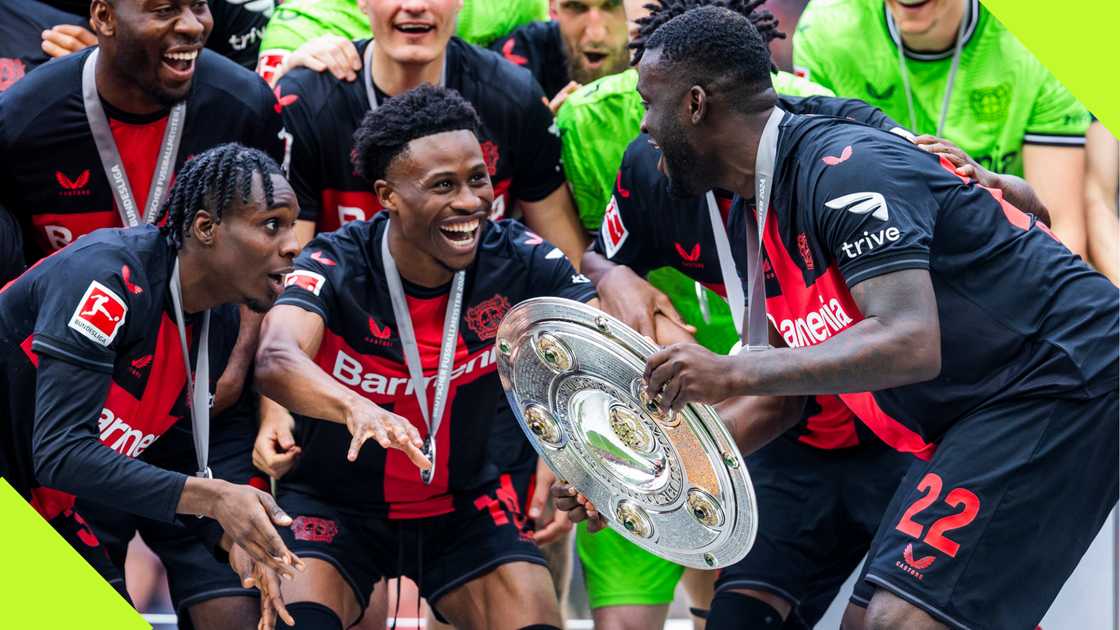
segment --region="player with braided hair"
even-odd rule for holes
[[[292,523],[269,495],[247,485],[241,473],[253,438],[239,433],[253,419],[247,399],[213,418],[212,452],[191,457],[191,427],[207,421],[190,412],[189,398],[203,396],[224,370],[237,336],[237,303],[265,310],[277,296],[297,250],[294,227],[299,205],[275,163],[260,151],[229,143],[205,152],[186,164],[165,205],[167,225],[99,230],[38,264],[0,291],[0,419],[0,472],[105,578],[123,590],[123,550],[131,535],[120,540],[120,529],[160,532],[160,540],[200,537],[217,553],[223,534],[236,545],[229,559],[246,579],[252,576],[271,595],[263,600],[267,615],[274,614],[276,572],[290,573],[299,560],[290,554],[274,528]],[[188,366],[200,364],[207,354],[208,373],[190,368],[196,379],[188,378]],[[215,520],[188,518],[176,525],[176,514],[208,516]],[[86,521],[86,507],[75,507],[78,498],[98,515]],[[246,619],[231,620],[223,627],[245,626]],[[192,474],[213,469],[219,479]],[[103,531],[115,541],[103,545],[98,538]],[[181,576],[195,581],[213,576]],[[121,514],[134,519],[122,525]]]

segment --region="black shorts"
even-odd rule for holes
[[[128,544],[135,534],[139,533],[143,541],[158,557],[166,570],[172,603],[179,618],[180,628],[192,628],[189,607],[215,598],[231,596],[260,597],[256,588],[246,589],[241,586],[239,578],[229,565],[218,560],[197,535],[179,524],[154,521],[80,501],[79,507],[108,552],[109,558],[123,576]]]
[[[824,450],[805,445],[784,434],[746,459],[757,498],[759,522],[755,545],[743,560],[721,571],[716,583],[716,592],[729,589],[755,589],[775,594],[793,604],[793,613],[808,627],[813,627],[826,611],[842,585],[864,557],[886,509],[903,476],[916,459],[910,455],[898,453],[877,440],[847,449]]]
[[[912,469],[896,493],[872,545],[860,590],[867,594],[877,587],[891,592],[953,628],[1035,628],[1101,528],[1118,497],[1118,417],[1120,409],[1116,392],[1091,400],[1051,399],[1022,399],[982,407],[948,430],[930,461]]]
[[[108,547],[79,513],[71,508],[53,517],[49,523],[61,537],[127,601],[132,605],[125,586],[123,565],[117,566],[112,562]]]
[[[365,610],[372,587],[383,578],[407,577],[417,583],[420,592],[439,619],[438,601],[446,593],[505,564],[522,561],[545,566],[545,561],[531,535],[525,531],[524,517],[508,509],[509,497],[498,480],[474,491],[461,493],[454,497],[454,511],[443,515],[416,519],[390,520],[387,516],[328,502],[310,494],[280,485],[278,502],[294,520],[291,528],[278,528],[286,545],[299,556],[321,559],[333,565],[350,585],[361,608]]]

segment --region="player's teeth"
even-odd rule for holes
[[[463,233],[473,232],[478,226],[478,220],[466,223],[460,223],[443,226],[443,230],[454,232],[465,232]]]
[[[198,51],[190,51],[192,52],[176,53],[167,53],[165,56],[170,59],[178,61],[192,61],[198,57]]]

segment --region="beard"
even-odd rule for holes
[[[668,189],[671,196],[678,199],[687,199],[699,196],[709,189],[704,173],[709,172],[704,165],[702,159],[689,145],[682,131],[678,128],[672,128],[666,136],[663,142],[657,142],[661,148],[669,183]]]
[[[562,40],[562,45],[568,71],[569,79],[583,86],[602,77],[623,72],[629,67],[629,59],[628,48],[620,54],[609,59],[608,64],[598,69],[585,68],[582,62],[584,58],[581,53],[574,52],[567,42]]]

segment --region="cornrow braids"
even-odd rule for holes
[[[376,109],[367,113],[354,135],[354,145],[351,158],[357,172],[371,183],[383,178],[391,163],[406,150],[412,140],[449,131],[467,130],[477,135],[481,123],[473,106],[454,90],[425,84],[386,100]]]
[[[691,9],[706,6],[712,6],[731,10],[747,18],[753,24],[767,46],[774,40],[786,38],[786,34],[778,30],[779,20],[768,10],[758,8],[768,0],[662,0],[647,4],[643,7],[651,11],[649,15],[637,20],[638,34],[628,46],[634,51],[631,65],[637,66],[653,33],[665,23]],[[771,72],[778,72],[778,67],[771,60]]]
[[[234,195],[243,203],[250,202],[252,195],[252,182],[254,173],[260,173],[267,207],[274,203],[271,175],[283,174],[276,162],[264,152],[235,143],[227,143],[211,148],[186,162],[178,174],[168,197],[160,213],[160,220],[167,219],[161,230],[176,250],[181,248],[198,211],[205,208],[219,224],[223,214],[235,200]]]

